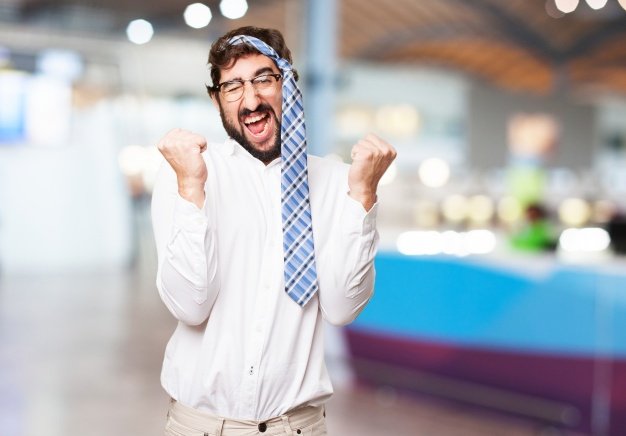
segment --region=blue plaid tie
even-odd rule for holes
[[[292,67],[288,61],[279,57],[275,50],[264,42],[254,37],[239,34],[229,40],[230,45],[245,43],[253,47],[276,62],[283,76],[281,135],[281,180],[285,291],[299,306],[304,306],[318,290],[317,276],[315,264],[314,249],[307,171],[306,140],[302,95],[297,85]]]

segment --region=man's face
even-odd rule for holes
[[[273,91],[260,93],[255,90],[250,82],[245,82],[243,96],[238,101],[228,102],[219,92],[215,98],[224,127],[229,136],[238,142],[252,155],[266,164],[280,156],[280,121],[282,114],[282,83],[278,80]],[[280,72],[271,59],[261,54],[253,54],[238,59],[230,69],[222,69],[220,83],[235,80],[245,80],[254,78],[262,74],[276,74]]]

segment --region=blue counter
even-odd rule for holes
[[[363,379],[375,382],[380,370],[372,371],[371,364],[386,365],[389,371],[408,371],[408,375],[397,384],[420,388],[414,377],[434,376],[449,391],[468,384],[502,399],[493,402],[535,400],[542,411],[554,405],[554,415],[538,413],[531,417],[548,420],[550,424],[587,431],[601,427],[613,434],[626,434],[626,271],[618,267],[567,265],[548,257],[538,269],[536,260],[526,264],[523,258],[508,263],[496,258],[415,257],[385,251],[376,258],[377,275],[375,296],[347,332],[357,374]],[[534,415],[521,409],[513,412]],[[461,396],[471,398],[465,391]]]

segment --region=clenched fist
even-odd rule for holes
[[[380,138],[373,134],[369,134],[352,147],[351,156],[353,161],[349,171],[348,182],[350,190],[349,195],[361,203],[368,212],[376,201],[376,195],[378,183],[385,172],[395,158],[397,153],[392,146]]]
[[[205,196],[204,188],[207,178],[207,167],[201,153],[205,151],[207,146],[207,142],[205,138],[197,134],[181,129],[176,128],[168,132],[159,142],[157,147],[167,161],[171,166],[175,172],[177,177],[179,195],[199,207],[203,205]]]

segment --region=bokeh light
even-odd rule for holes
[[[559,239],[559,244],[562,249],[569,252],[600,252],[606,250],[610,244],[610,236],[606,230],[599,228],[571,228],[563,231]]]
[[[126,31],[129,41],[135,44],[140,45],[144,44],[150,41],[153,37],[154,31],[152,24],[146,20],[142,19],[138,19],[131,21],[127,27]]]
[[[591,207],[587,201],[579,198],[568,198],[561,203],[558,209],[559,220],[566,225],[574,227],[578,227],[588,222],[591,217],[592,212]]]
[[[212,14],[210,8],[204,4],[200,3],[194,3],[187,6],[184,12],[184,19],[187,25],[193,28],[198,29],[205,27],[209,24],[212,18]]]
[[[467,218],[469,211],[469,201],[465,196],[458,194],[454,194],[445,198],[442,204],[442,213],[447,222],[454,223],[459,223],[463,221]]]
[[[559,10],[564,13],[570,13],[574,11],[577,7],[579,2],[579,0],[555,0],[555,4],[558,10]]]
[[[586,1],[590,8],[597,10],[602,8],[606,5],[607,1],[608,0],[586,0]]]
[[[248,7],[247,0],[222,0],[219,5],[222,15],[227,18],[232,19],[237,19],[242,17],[246,14]]]
[[[442,187],[448,182],[450,175],[450,168],[448,163],[442,159],[438,158],[427,158],[419,166],[418,172],[421,182],[426,186],[434,188]]]

